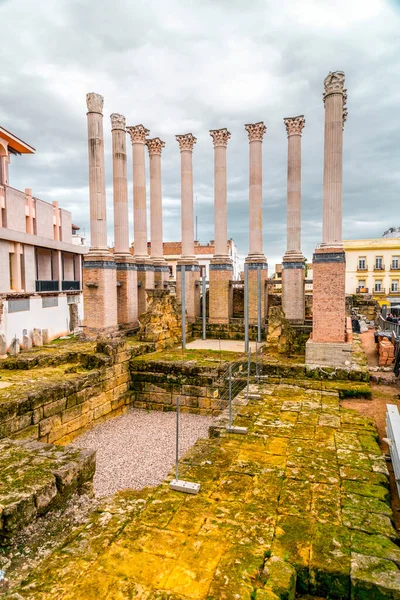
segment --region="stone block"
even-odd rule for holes
[[[22,347],[24,351],[27,351],[31,349],[33,345],[33,343],[31,337],[28,335],[23,335],[22,342]]]
[[[313,264],[313,341],[318,342],[341,343],[345,342],[346,319],[345,310],[345,280],[346,266],[344,260],[344,252],[331,248],[318,248],[315,252]],[[337,256],[341,261],[333,261],[333,256]]]
[[[46,345],[50,343],[49,329],[42,329],[42,339],[43,345]]]
[[[34,327],[32,336],[33,346],[39,347],[43,346],[42,334],[42,330]]]
[[[7,342],[6,338],[4,334],[1,334],[0,337],[0,358],[3,357],[7,357]]]
[[[316,342],[312,339],[307,341],[306,346],[306,364],[313,365],[324,365],[334,367],[343,367],[347,364],[351,363],[352,349],[351,343],[340,343]]]
[[[20,342],[18,338],[14,337],[9,347],[9,353],[11,356],[15,356],[19,354],[20,352]]]

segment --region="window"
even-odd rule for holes
[[[359,257],[358,265],[358,269],[361,270],[366,270],[366,257]]]
[[[392,259],[392,269],[399,269],[399,256],[393,256]]]
[[[382,280],[376,280],[375,283],[375,292],[381,292],[382,290]]]
[[[398,292],[399,290],[399,281],[397,280],[392,280],[391,287],[391,291],[394,292]]]
[[[365,280],[359,280],[358,284],[359,286],[359,288],[365,288]]]
[[[375,269],[381,270],[383,267],[383,257],[381,256],[377,256],[375,259]]]
[[[56,296],[53,297],[49,296],[45,296],[47,297],[42,297],[42,308],[57,307],[58,305],[58,297]]]
[[[26,299],[22,299],[8,300],[8,312],[11,313],[23,311],[29,311],[30,309],[30,300],[31,299],[27,298]]]

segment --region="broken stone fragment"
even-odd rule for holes
[[[32,335],[33,341],[33,346],[39,347],[43,345],[42,334],[42,330],[37,328],[34,328],[33,331],[33,337]]]

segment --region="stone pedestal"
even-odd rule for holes
[[[313,257],[313,331],[312,338],[314,342],[323,342],[342,343],[346,341],[345,332],[346,323],[345,312],[345,254],[343,250],[322,247],[316,250]]]
[[[286,254],[283,259],[282,266],[282,308],[286,318],[290,323],[297,324],[304,323],[305,315],[305,264],[304,259],[301,255],[293,256]]]
[[[170,271],[167,263],[165,259],[153,259],[154,279],[154,289],[164,289],[164,282],[168,282],[169,276]]]
[[[233,310],[233,291],[230,285],[233,275],[233,268],[232,261],[228,260],[223,261],[216,259],[212,259],[210,264],[209,279],[209,323],[214,324],[228,324]]]
[[[137,275],[137,268],[132,257],[128,256],[115,256],[117,284],[117,304],[118,324],[123,327],[136,327],[138,323],[138,298]]]
[[[90,251],[84,258],[83,267],[83,294],[85,313],[84,328],[84,332],[90,336],[115,332],[117,328],[117,294],[116,289],[117,285],[116,266],[112,253],[98,253]]]
[[[181,272],[184,267],[185,271],[185,297],[186,301],[185,304],[188,322],[194,322],[200,315],[200,293],[201,289],[200,284],[200,266],[194,263],[190,263],[183,260],[179,260],[177,265],[176,278],[176,294],[178,302],[182,302],[182,281]]]
[[[249,325],[257,325],[258,321],[258,270],[260,267],[261,309],[262,328],[264,325],[264,320],[268,314],[268,295],[266,282],[268,278],[268,265],[265,260],[256,261],[253,259],[246,258],[246,262],[248,265],[248,291],[249,313]]]

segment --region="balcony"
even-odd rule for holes
[[[62,291],[79,291],[80,289],[80,281],[70,280],[71,281],[66,280],[62,280]]]
[[[386,292],[385,288],[381,288],[380,290],[374,289],[373,294],[376,295],[384,295]]]
[[[373,271],[374,270],[375,271],[383,271],[385,270],[385,266],[384,264],[380,265],[376,265],[375,263]]]
[[[356,288],[356,293],[359,294],[365,294],[369,293],[369,288],[363,286],[361,287]]]
[[[390,268],[390,270],[396,271],[400,271],[400,265],[396,265],[392,264]]]
[[[397,296],[400,296],[400,291],[399,289],[395,290],[390,288],[389,293],[392,297],[393,295]]]
[[[59,287],[59,283],[58,280],[36,280],[36,292],[51,292],[58,291]]]
[[[358,265],[357,267],[357,271],[365,272],[368,271],[368,267],[367,265],[363,266]]]

